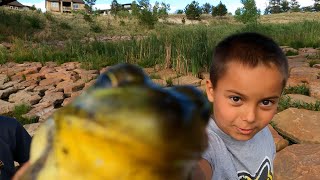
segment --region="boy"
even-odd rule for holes
[[[273,161],[276,152],[272,136],[267,126],[277,111],[277,107],[280,96],[288,78],[288,63],[286,57],[278,46],[272,39],[256,33],[241,33],[228,37],[218,44],[214,53],[210,73],[210,79],[206,83],[206,91],[209,101],[213,103],[213,116],[209,123],[207,130],[209,143],[208,148],[199,162],[192,175],[193,179],[212,179],[217,180],[234,179],[247,180],[251,179],[266,180],[273,180]]]
[[[14,160],[21,165],[29,160],[29,153],[31,141],[31,137],[19,122],[15,119],[3,116],[0,116],[0,180],[7,180],[11,179],[15,172]]]

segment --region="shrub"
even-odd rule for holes
[[[241,4],[242,3],[244,7],[242,8],[238,8],[235,12],[235,16],[234,16],[236,20],[241,22],[245,24],[249,23],[253,23],[256,24],[259,17],[260,13],[257,8],[254,0],[241,0]]]
[[[154,29],[154,27],[156,23],[158,20],[157,15],[150,11],[146,9],[142,9],[144,10],[141,10],[141,12],[138,17],[139,18],[139,22],[143,25],[145,25],[150,29]]]
[[[310,95],[310,91],[308,87],[304,84],[296,86],[290,86],[285,88],[283,92],[283,94],[300,94],[308,96]]]
[[[288,50],[285,55],[288,56],[294,56],[300,54],[296,51]]]
[[[11,113],[13,114],[8,116],[12,116],[18,120],[22,125],[27,124],[35,123],[39,121],[38,120],[36,117],[28,118],[22,116],[27,113],[31,110],[31,106],[24,104],[20,104],[22,105],[18,105],[14,107],[14,111]]]
[[[312,67],[316,64],[320,64],[320,60],[310,60],[309,63],[309,67]]]
[[[314,111],[320,111],[320,101],[316,101],[316,103],[308,103],[300,101],[292,101],[290,97],[286,96],[282,96],[279,101],[278,108],[278,112],[282,111],[289,108],[293,108],[304,109]]]
[[[72,28],[69,24],[65,22],[61,22],[59,25],[62,29],[69,30],[73,29]]]
[[[192,1],[190,5],[189,3],[185,8],[185,12],[187,19],[194,20],[200,20],[200,17],[202,13],[202,11],[201,7],[200,7],[198,2],[194,1]]]
[[[91,24],[90,26],[90,30],[93,32],[97,33],[101,33],[102,32],[102,28],[97,24]]]

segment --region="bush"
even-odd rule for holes
[[[302,85],[294,86],[290,86],[284,89],[283,94],[300,94],[308,96],[310,95],[310,91],[308,87],[304,84]]]
[[[260,13],[257,8],[254,0],[241,0],[241,1],[244,6],[243,8],[238,8],[235,12],[235,16],[234,16],[236,20],[245,24],[249,23],[253,23],[256,24],[258,19],[260,15]]]
[[[217,6],[213,6],[212,9],[212,16],[225,16],[228,12],[226,7],[220,0],[220,2]]]
[[[202,11],[201,7],[200,7],[198,2],[194,1],[192,1],[190,5],[189,3],[185,8],[185,12],[187,19],[194,20],[200,20],[200,17],[202,13]]]
[[[102,28],[97,24],[91,24],[90,26],[90,30],[93,32],[97,33],[101,33],[102,32]]]
[[[17,119],[22,125],[34,123],[38,122],[38,119],[36,117],[28,118],[22,116],[27,113],[31,110],[31,106],[24,104],[20,104],[22,105],[18,105],[14,107],[14,110],[11,115],[8,116],[11,116]]]
[[[72,28],[69,24],[65,22],[61,22],[59,25],[62,29],[69,30],[73,29]]]
[[[155,25],[158,20],[157,15],[152,13],[152,12],[146,9],[142,9],[144,10],[141,10],[141,12],[138,17],[139,18],[139,22],[143,25],[145,25],[150,29],[154,29]]]

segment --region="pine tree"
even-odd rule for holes
[[[281,0],[280,5],[282,13],[283,12],[288,12],[290,10],[289,3],[287,0]]]
[[[268,9],[269,13],[273,14],[278,13],[282,12],[281,11],[280,4],[280,0],[270,0],[269,2]]]
[[[235,19],[239,21],[245,23],[243,24],[250,23],[256,24],[260,14],[260,12],[257,8],[256,5],[255,0],[241,0],[241,3],[245,6],[241,8],[238,8],[235,12]]]
[[[185,12],[187,19],[194,20],[200,20],[200,15],[202,14],[202,10],[201,7],[200,7],[198,2],[194,1],[193,1],[185,7]]]
[[[205,3],[202,7],[202,11],[204,14],[208,14],[212,11],[212,7],[209,3]]]
[[[227,9],[225,5],[220,1],[220,2],[217,6],[213,6],[212,11],[212,16],[225,16],[227,13]]]
[[[299,12],[300,10],[300,6],[297,0],[291,0],[290,4],[290,8],[292,12]]]
[[[314,10],[318,12],[320,11],[320,0],[313,0],[315,1],[314,6]]]

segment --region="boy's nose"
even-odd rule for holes
[[[243,115],[243,120],[248,122],[251,123],[255,121],[256,117],[256,108],[254,107],[248,107],[244,110]]]

